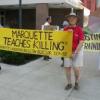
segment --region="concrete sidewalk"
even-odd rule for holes
[[[63,68],[60,67],[61,63],[61,59],[59,58],[54,58],[49,61],[43,61],[43,59],[42,58],[24,65],[18,66],[9,65],[5,64],[2,63],[2,69],[0,73],[0,100],[99,100],[100,98],[100,73],[98,70],[97,66],[96,57],[99,55],[92,55],[92,59],[90,55],[91,54],[85,53],[85,58],[84,67],[80,70],[82,70],[82,74],[80,83],[81,87],[79,91],[75,91],[74,89],[67,91],[64,90],[65,85],[67,84],[65,74]],[[94,62],[92,61],[95,60]],[[74,80],[73,83],[74,85]],[[87,60],[88,58],[88,62]]]

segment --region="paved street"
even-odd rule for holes
[[[30,62],[24,65],[19,66],[9,65],[1,63],[2,67],[2,69],[0,73],[0,100],[100,100],[100,72],[98,69],[98,59],[99,55],[95,53],[87,53],[86,51],[84,58],[84,66],[81,70],[81,78],[80,85],[81,87],[79,91],[72,90],[66,91],[65,92],[64,88],[67,82],[66,83],[66,79],[63,68],[60,67],[61,63],[61,62],[60,58],[53,58],[49,61],[43,61],[43,59],[41,58],[35,61]],[[73,83],[74,85],[74,80]]]

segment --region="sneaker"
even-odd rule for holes
[[[45,57],[44,58],[45,61],[49,61],[49,59]]]
[[[75,83],[74,89],[77,90],[79,90],[79,84],[77,83]]]
[[[66,85],[65,90],[68,90],[72,88],[72,84],[67,84],[67,87]]]

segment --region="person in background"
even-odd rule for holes
[[[63,28],[69,25],[68,21],[64,20],[63,23]]]
[[[43,26],[42,24],[42,30],[44,30],[44,27],[47,26],[51,25],[52,20],[51,16],[49,16],[46,18],[46,22],[45,22]],[[47,60],[52,59],[48,56],[44,56],[44,60],[49,61]]]
[[[64,20],[62,26],[63,24],[63,30],[65,26],[66,27],[69,25],[67,20]],[[64,57],[61,57],[62,62],[61,67],[64,67]]]
[[[80,67],[84,66],[83,65],[83,48],[84,38],[84,34],[81,27],[77,25],[77,24],[79,20],[79,17],[75,14],[77,13],[71,12],[73,13],[69,13],[71,14],[67,16],[67,19],[69,23],[69,26],[65,27],[64,26],[64,31],[72,31],[73,33],[72,49],[72,57],[70,58],[64,58],[65,62],[64,60],[64,70],[65,70],[68,83],[65,88],[65,90],[68,90],[72,88],[71,73],[71,72],[72,67],[74,72],[75,82],[74,89],[78,90],[79,88],[80,73]]]

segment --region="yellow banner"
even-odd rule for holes
[[[100,33],[96,33],[94,34],[89,34],[85,35],[85,39],[84,48],[85,51],[96,52],[100,52]]]
[[[49,31],[33,30],[16,29],[4,28],[0,28],[0,49],[3,50],[18,52],[33,54],[44,55],[54,56],[71,57],[72,53],[72,34],[71,32],[55,31]]]

